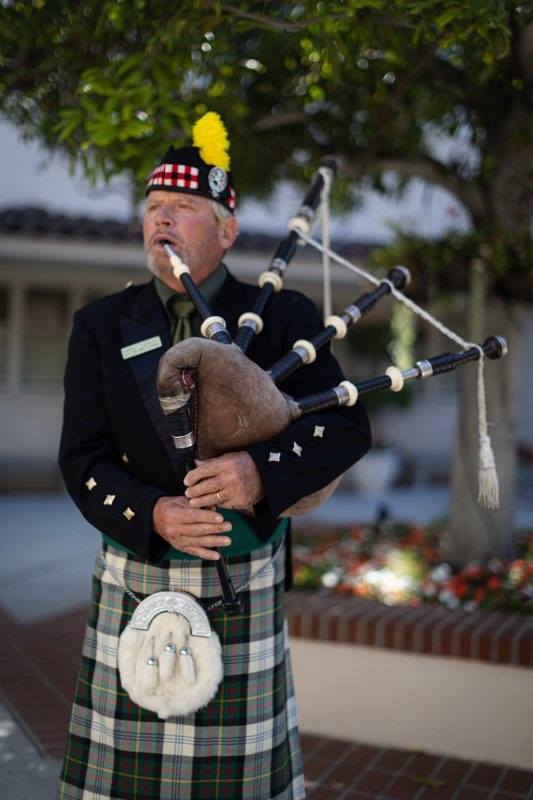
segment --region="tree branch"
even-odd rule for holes
[[[215,7],[228,14],[236,17],[254,22],[264,26],[273,28],[284,32],[295,33],[299,31],[308,29],[311,25],[323,23],[323,17],[313,17],[299,20],[292,22],[269,16],[255,12],[246,11],[233,5],[225,4],[219,4],[214,0],[208,0],[208,5]],[[395,19],[383,13],[372,10],[372,17],[378,20],[382,23],[395,28],[411,30],[415,30],[416,26],[404,20]],[[346,11],[333,14],[328,14],[328,20],[346,20]]]
[[[482,193],[476,186],[461,179],[456,172],[440,162],[427,156],[408,158],[393,156],[378,156],[369,160],[363,153],[364,161],[339,153],[340,171],[343,176],[359,181],[365,173],[392,171],[405,178],[417,177],[439,186],[454,194],[469,210],[474,217],[482,216],[484,212],[484,203]]]
[[[250,12],[232,5],[224,4],[219,4],[214,0],[209,0],[208,5],[215,7],[226,13],[239,18],[255,22],[261,25],[285,32],[297,32],[301,23],[290,23],[283,20],[254,12]]]
[[[256,122],[252,127],[258,132],[273,130],[279,128],[307,122],[310,120],[310,115],[302,111],[293,110],[278,114],[270,114],[263,117]]]

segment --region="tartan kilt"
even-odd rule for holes
[[[64,760],[56,800],[300,800],[305,797],[295,703],[283,606],[284,584],[284,542],[227,559],[233,581],[237,588],[270,559],[270,563],[241,595],[245,605],[242,614],[230,618],[218,607],[207,614],[221,641],[225,676],[214,699],[204,708],[185,716],[161,720],[157,715],[134,704],[120,685],[117,663],[118,638],[138,604],[115,581],[98,556],[94,570],[92,598]],[[204,600],[221,596],[216,567],[205,562],[173,560],[157,567],[116,548],[104,544],[102,551],[116,576],[141,599],[157,591],[179,589]]]

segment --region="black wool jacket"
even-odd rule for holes
[[[155,382],[159,358],[171,346],[168,319],[152,280],[91,303],[75,313],[66,366],[64,417],[59,456],[59,463],[66,487],[85,519],[102,532],[148,561],[159,562],[170,546],[152,530],[152,509],[159,497],[184,494],[183,480],[185,473],[182,458],[174,448],[157,397]],[[298,420],[271,441],[247,447],[261,475],[267,497],[255,507],[256,516],[250,520],[259,537],[265,542],[273,531],[280,513],[298,500],[326,485],[364,455],[371,445],[368,418],[360,402],[353,407],[311,415]],[[266,369],[288,351],[297,339],[312,337],[323,327],[314,303],[298,292],[285,290],[271,297],[264,315],[265,330],[256,337],[248,355]],[[344,376],[328,348],[322,348],[313,364],[301,368],[279,385],[282,390],[297,398],[338,384]],[[225,318],[230,335],[236,335],[238,316],[251,309],[260,289],[243,283],[229,274],[214,304],[214,313]],[[161,346],[124,360],[121,348],[159,336]],[[325,426],[323,437],[313,437],[315,425]],[[270,451],[281,452],[279,461],[268,460]],[[292,450],[295,440],[303,448],[299,456]]]

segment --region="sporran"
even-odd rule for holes
[[[212,630],[206,613],[193,597],[183,592],[158,592],[148,597],[139,604],[130,621],[120,636],[118,650],[118,667],[122,686],[136,704],[154,712],[163,720],[175,715],[183,716],[202,708],[213,698],[223,677],[221,646],[217,634]]]
[[[173,716],[185,716],[206,706],[214,697],[223,678],[222,648],[217,633],[212,629],[206,612],[195,597],[183,591],[163,591],[152,594],[141,601],[120,579],[103,554],[101,560],[112,577],[138,605],[128,624],[119,637],[117,658],[121,685],[132,701],[141,707],[154,712],[163,720]],[[236,590],[243,591],[270,566],[282,548],[278,547],[272,559],[268,560]],[[220,605],[222,601],[216,600],[207,607],[208,611]]]

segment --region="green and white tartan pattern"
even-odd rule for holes
[[[230,618],[218,607],[207,614],[223,645],[224,679],[214,699],[205,708],[187,716],[160,720],[157,715],[134,704],[120,685],[117,664],[118,638],[137,606],[97,557],[93,580],[93,592],[64,761],[56,800],[300,800],[305,797],[296,711],[283,606],[284,582],[284,544],[273,561],[273,546],[268,545],[249,554],[227,559],[234,584],[238,588],[270,558],[271,562],[241,595],[245,605],[242,614]],[[215,567],[205,562],[173,560],[166,566],[155,566],[113,547],[104,544],[105,557],[116,576],[141,599],[159,590],[180,589],[206,601],[221,596]]]

